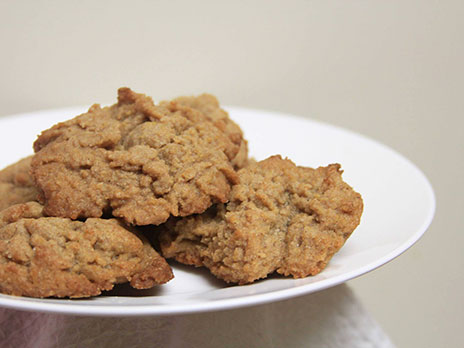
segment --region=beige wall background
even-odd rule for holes
[[[217,95],[224,104],[275,110],[302,115],[347,128],[374,138],[399,151],[418,165],[430,179],[437,195],[437,213],[431,228],[415,246],[396,260],[379,269],[349,283],[365,305],[400,347],[457,347],[463,344],[462,327],[464,316],[463,244],[464,238],[462,211],[463,184],[464,50],[464,2],[458,1],[209,1],[4,1],[0,2],[0,115],[75,105],[89,105],[94,102],[111,103],[115,98],[117,87],[125,85],[159,99],[208,91]]]

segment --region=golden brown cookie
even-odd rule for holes
[[[210,94],[203,94],[196,97],[179,97],[169,102],[162,102],[161,105],[169,106],[170,105],[180,105],[190,107],[203,113],[213,124],[227,135],[233,144],[227,148],[227,154],[236,168],[238,169],[246,166],[248,159],[248,154],[247,141],[244,139],[242,131],[238,125],[230,119],[226,111],[221,108],[217,99],[217,98]]]
[[[227,282],[243,284],[252,282],[274,272],[299,278],[319,273],[327,264],[333,255],[340,249],[359,223],[363,208],[362,197],[342,180],[340,166],[336,164],[314,169],[295,166],[291,161],[276,155],[260,162],[253,163],[238,172],[241,183],[233,186],[229,204],[216,204],[203,214],[180,219],[172,218],[165,224],[157,227],[163,255],[183,263],[198,266],[206,266],[213,274]]]
[[[30,164],[32,156],[29,156],[7,167],[0,171],[0,211],[12,205],[20,203],[24,203],[37,200],[38,192],[30,175]]]
[[[129,88],[121,88],[118,92],[118,103],[109,107],[92,106],[88,112],[68,121],[58,124],[43,132],[34,144],[35,155],[32,161],[32,175],[42,194],[41,200],[45,205],[45,211],[47,215],[73,218],[99,217],[107,211],[129,223],[136,225],[161,224],[171,216],[184,216],[203,212],[214,203],[228,201],[231,185],[236,183],[237,177],[233,166],[239,161],[236,157],[244,151],[233,141],[239,134],[222,131],[213,121],[199,110],[178,102],[155,105],[150,97],[132,92]]]
[[[120,224],[117,220],[90,218],[84,222],[71,220],[66,218],[44,217],[42,207],[37,201],[12,206],[0,212],[0,292],[13,295],[33,297],[86,297],[99,295],[102,291],[112,289],[114,284],[128,282],[136,289],[145,289],[167,282],[173,277],[171,269],[164,259],[156,252],[144,238]]]

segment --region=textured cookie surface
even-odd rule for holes
[[[123,226],[115,219],[106,220],[94,218],[89,218],[84,222],[61,218],[43,216],[43,208],[37,201],[12,206],[0,212],[0,292],[13,295],[35,297],[86,297],[99,295],[102,290],[111,290],[116,283],[130,282],[133,288],[144,289],[169,281],[172,277],[172,272],[168,264],[150,245],[145,239]]]
[[[228,136],[232,143],[227,149],[227,156],[231,159],[234,166],[239,169],[247,165],[248,159],[248,152],[247,143],[243,136],[243,132],[237,124],[230,119],[226,111],[221,108],[217,99],[213,95],[207,94],[203,94],[197,97],[179,97],[170,102],[162,102],[161,105],[166,105],[169,103],[177,104],[189,107],[199,111],[209,119],[214,125]]]
[[[37,200],[38,195],[38,191],[35,187],[32,178],[29,173],[30,169],[30,164],[32,156],[29,156],[7,167],[0,171],[0,211],[12,205]]]
[[[35,155],[32,161],[32,175],[41,192],[41,200],[45,205],[46,215],[72,218],[99,217],[108,212],[134,225],[161,224],[171,216],[184,216],[203,212],[214,203],[227,201],[231,186],[237,179],[234,167],[244,151],[239,144],[239,133],[227,130],[232,127],[219,119],[213,123],[214,116],[206,117],[200,109],[205,108],[215,110],[208,102],[196,102],[196,98],[187,98],[185,102],[165,102],[156,106],[148,96],[135,93],[126,87],[118,90],[118,103],[110,107],[92,106],[88,112],[68,121],[58,124],[42,133],[34,144]],[[220,129],[222,123],[227,131]],[[194,104],[196,108],[186,105]]]
[[[339,250],[359,223],[363,207],[361,196],[342,181],[340,166],[335,164],[315,169],[298,167],[288,160],[274,156],[260,162],[253,163],[238,172],[240,183],[232,187],[230,203],[215,205],[203,214],[180,219],[171,219],[165,224],[157,228],[163,255],[186,264],[208,267],[213,274],[228,282],[243,284],[252,282],[276,271],[281,274],[298,278],[316,274],[324,268],[335,252]]]

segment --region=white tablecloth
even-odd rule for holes
[[[53,347],[167,347],[171,348],[184,347],[354,347],[394,347],[387,335],[363,308],[347,285],[341,285],[336,287],[315,293],[284,301],[251,307],[224,311],[185,315],[154,317],[127,317],[123,318],[97,317],[86,317],[18,311],[10,309],[0,309],[0,347],[30,348]]]

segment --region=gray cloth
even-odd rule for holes
[[[80,317],[67,315],[17,311],[10,309],[0,309],[0,344],[1,348],[14,347],[33,348],[50,347],[166,347],[172,348],[189,347],[325,347],[374,347],[389,348],[394,347],[387,335],[363,308],[350,289],[345,284],[323,291],[283,301],[256,306],[224,311],[185,315],[140,317]]]

